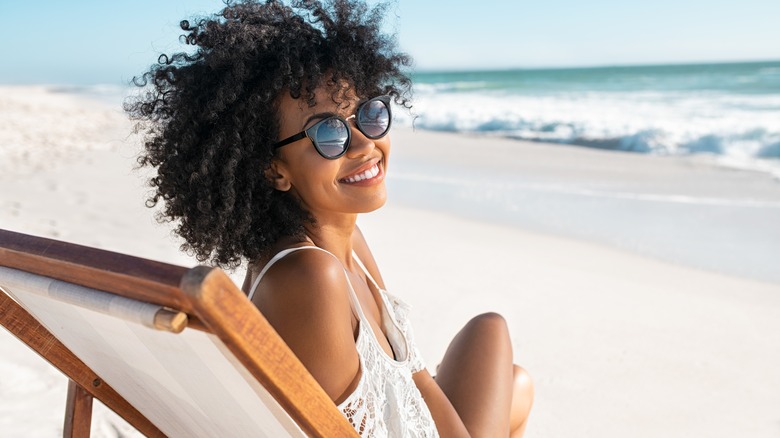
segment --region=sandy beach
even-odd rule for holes
[[[371,246],[390,291],[412,304],[416,339],[430,368],[434,368],[454,333],[472,316],[489,310],[502,313],[511,327],[516,362],[528,369],[536,383],[536,400],[527,431],[527,437],[778,437],[780,431],[780,269],[776,268],[780,245],[780,182],[769,174],[720,166],[710,157],[664,157],[421,131],[400,127],[395,128],[389,179],[390,201],[382,210],[363,216],[359,223]],[[146,171],[133,170],[139,142],[119,107],[40,87],[0,87],[0,228],[48,237],[188,266],[198,263],[180,251],[170,226],[158,224],[144,203]],[[0,436],[51,437],[61,435],[67,380],[4,330],[0,334]],[[131,436],[133,431],[104,407],[95,407],[93,437]],[[244,274],[239,270],[231,275],[239,282]]]

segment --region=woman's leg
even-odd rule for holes
[[[521,438],[524,434],[528,418],[533,404],[534,394],[534,388],[530,376],[526,370],[514,364],[513,393],[510,414],[510,438]]]
[[[514,368],[512,361],[512,349],[506,322],[500,315],[493,313],[486,313],[473,318],[455,337],[448,348],[440,365],[435,379],[458,413],[472,437],[507,437],[510,433],[510,409],[512,405]]]

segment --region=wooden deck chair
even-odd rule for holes
[[[0,230],[0,324],[70,378],[65,420],[65,436],[89,436],[92,396],[98,399],[147,436],[196,437],[266,437],[303,436],[326,437],[357,436],[355,430],[252,303],[221,269],[200,266],[190,269],[78,245]]]

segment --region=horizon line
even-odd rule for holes
[[[631,63],[618,63],[582,65],[540,66],[494,67],[461,67],[425,68],[413,69],[413,73],[421,73],[425,74],[436,73],[457,73],[490,72],[531,71],[558,70],[576,70],[620,68],[651,67],[658,67],[713,66],[747,64],[780,63],[780,58],[773,59],[731,60],[693,61],[669,62]]]
[[[528,71],[594,70],[658,67],[693,67],[757,64],[780,64],[780,58],[775,59],[731,60],[667,62],[626,64],[620,63],[606,64],[556,66],[496,67],[460,67],[426,68],[417,69],[412,67],[410,72],[412,76],[419,74],[453,74]],[[9,80],[5,78],[0,78],[0,86],[37,86],[75,88],[102,86],[119,87],[131,86],[130,79],[119,81],[75,81],[71,80],[59,81],[55,80],[47,81]]]

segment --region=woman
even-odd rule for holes
[[[312,0],[290,7],[278,2],[229,4],[219,15],[193,23],[182,22],[186,42],[197,47],[194,53],[165,56],[135,84],[153,87],[126,108],[148,131],[140,164],[158,168],[151,184],[156,190],[149,204],[165,201],[160,219],[178,222],[177,232],[185,239],[184,250],[228,268],[249,261],[244,290],[362,436],[521,436],[534,394],[527,373],[512,364],[512,349],[505,321],[497,314],[483,314],[470,321],[452,341],[434,377],[427,371],[413,342],[405,304],[385,292],[380,272],[356,223],[357,214],[378,210],[386,201],[385,181],[390,155],[391,100],[407,108],[410,80],[402,71],[410,62],[380,30],[382,7],[369,8],[361,2],[338,0],[325,6]]]

